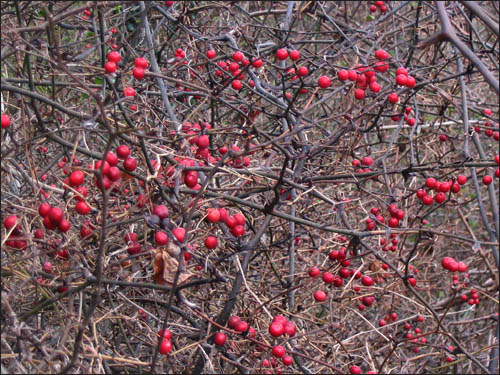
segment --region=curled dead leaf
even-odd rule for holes
[[[173,285],[175,277],[178,267],[178,261],[173,257],[167,251],[163,250],[157,250],[155,256],[153,260],[153,272],[154,270],[153,278],[155,282],[162,285],[166,284]],[[182,284],[194,276],[191,272],[187,271],[181,271],[179,276],[178,285]]]

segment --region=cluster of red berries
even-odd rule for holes
[[[479,295],[475,289],[471,289],[469,292],[469,296],[465,293],[460,296],[461,300],[468,303],[470,306],[479,304]]]
[[[116,72],[117,68],[117,64],[121,61],[121,57],[120,53],[116,51],[113,51],[107,54],[107,61],[104,66],[105,71],[110,74]],[[144,69],[147,68],[147,61],[140,57],[138,63],[136,58],[136,68],[134,71],[134,77],[141,80],[144,76]],[[130,87],[125,87],[123,91],[125,97],[130,97],[135,96],[135,92],[134,88]],[[137,77],[136,75],[136,71],[137,69]],[[145,66],[143,65],[145,61]]]
[[[229,162],[229,165],[235,168],[240,168],[247,167],[250,165],[250,161],[251,161],[249,157],[234,157],[236,158],[232,158]],[[225,146],[221,146],[218,151],[222,155],[226,154],[228,152],[228,148]],[[234,152],[238,152],[242,150],[237,146],[232,144],[231,149]],[[251,156],[254,152],[253,151],[249,153]]]
[[[399,222],[403,219],[405,215],[403,210],[399,209],[396,204],[392,204],[388,206],[388,211],[390,215],[387,225],[392,228],[399,228]],[[385,218],[377,207],[373,207],[370,211],[372,215],[376,216],[374,220],[370,218],[366,219],[366,226],[367,230],[374,230],[377,222],[385,225]]]
[[[70,229],[71,225],[69,221],[64,218],[64,211],[59,207],[51,207],[46,201],[39,206],[38,211],[41,217],[43,217],[43,223],[44,227],[48,230],[53,230],[58,229],[62,232],[66,232]]]
[[[19,250],[23,250],[27,248],[27,243],[23,236],[20,223],[18,225],[18,219],[16,215],[8,215],[3,222],[3,225],[8,232],[10,231],[8,238],[5,243],[5,245],[11,247],[15,248]]]
[[[240,333],[247,332],[248,337],[253,338],[257,337],[256,336],[256,330],[252,327],[245,321],[240,318],[241,317],[234,315],[236,316],[231,316],[228,321],[228,324],[229,328],[233,329],[238,332]]]
[[[214,163],[217,161],[211,154],[208,148],[210,144],[209,136],[205,134],[199,135],[201,133],[212,129],[212,127],[207,121],[201,124],[197,122],[193,124],[187,122],[182,126],[182,131],[187,135],[189,143],[193,146],[192,150],[195,154],[197,158],[208,161]],[[196,144],[197,148],[194,147]]]
[[[276,338],[283,335],[287,335],[292,338],[296,332],[296,326],[293,322],[288,320],[283,315],[276,315],[273,319],[269,326],[269,332],[272,336]]]
[[[148,67],[149,65],[148,61],[144,58],[143,57],[139,57],[135,59],[134,63],[135,67],[133,71],[133,75],[135,79],[139,80],[143,79],[145,75],[145,71]]]
[[[382,250],[385,252],[389,251],[395,252],[397,249],[397,245],[399,241],[396,234],[395,233],[391,233],[390,237],[391,241],[389,244],[385,238],[381,238],[380,241],[380,245],[382,246]],[[410,267],[412,267],[411,264]]]
[[[381,91],[381,86],[377,83],[376,76],[376,72],[380,72],[383,73],[389,71],[389,64],[384,60],[388,60],[391,56],[384,50],[380,49],[375,52],[375,57],[378,61],[373,66],[373,70],[368,67],[364,67],[358,64],[354,69],[348,70],[342,70],[338,71],[337,76],[340,81],[351,81],[356,82],[357,89],[354,91],[354,95],[357,100],[361,100],[364,99],[366,89],[369,88],[372,92],[377,93]],[[405,68],[401,67],[396,70],[397,77],[396,82],[399,85],[404,85],[410,87],[414,87],[417,81],[412,77],[408,75],[408,72]],[[322,88],[326,88],[330,86],[330,79],[323,75],[318,81],[318,85]],[[387,100],[391,103],[397,103],[399,99],[398,95],[395,92],[388,95]]]
[[[463,262],[459,261],[458,263],[454,258],[450,257],[444,257],[441,262],[442,267],[452,272],[457,272],[457,271],[462,273],[467,271],[467,265]]]
[[[487,137],[493,137],[494,141],[499,141],[500,137],[500,134],[498,130],[499,128],[499,124],[497,123],[493,123],[493,127],[491,122],[488,120],[484,122],[484,127],[486,128],[484,132]],[[485,109],[482,113],[486,116],[490,116],[492,115],[492,111],[490,109]],[[475,125],[474,129],[476,133],[480,134],[482,129],[479,125]],[[496,128],[496,131],[492,128]]]
[[[387,11],[387,7],[384,3],[384,1],[376,1],[375,4],[371,4],[369,8],[369,9],[371,13],[375,13],[377,11],[377,7],[379,9],[381,13],[385,13]]]
[[[117,166],[119,159],[123,160],[123,168],[129,172],[133,172],[137,167],[137,160],[129,155],[132,153],[127,145],[121,145],[116,148],[116,154],[111,151],[107,153],[105,160],[100,160],[95,163],[94,170],[98,171],[102,169],[102,186],[107,190],[114,184],[118,184],[118,182],[121,178],[122,174],[120,170]],[[96,175],[95,182],[97,187],[101,188],[101,184],[100,180]]]
[[[157,333],[158,337],[162,337],[162,340],[160,345],[159,352],[164,355],[170,353],[172,349],[172,345],[171,341],[172,335],[171,331],[167,329],[166,328],[164,332],[160,329]]]
[[[450,181],[446,182],[438,182],[435,178],[431,177],[427,178],[425,183],[426,187],[433,190],[437,192],[434,197],[428,194],[425,189],[420,189],[416,192],[416,196],[420,199],[424,205],[432,205],[434,201],[439,204],[445,202],[447,197],[445,193],[447,193],[451,190],[454,193],[458,193],[463,185],[468,181],[465,175],[461,175],[457,177],[457,182]]]
[[[121,57],[120,53],[116,51],[113,51],[107,54],[107,61],[104,66],[105,71],[110,74],[115,72],[117,69],[117,64],[121,61]]]
[[[287,51],[289,50],[282,48],[280,49],[278,49],[276,53],[276,58],[279,60],[285,60],[289,57],[292,61],[296,61],[300,59],[300,52],[296,50]]]
[[[354,159],[352,162],[352,166],[355,167],[359,167],[363,165],[367,167],[371,166],[373,164],[373,160],[370,156],[366,156],[361,159],[361,161],[358,159]],[[369,168],[360,168],[355,172],[360,173],[365,173],[373,171]],[[377,180],[377,175],[375,175],[370,178],[373,180]]]

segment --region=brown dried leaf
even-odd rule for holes
[[[154,270],[153,278],[157,283],[162,285],[166,284],[173,285],[173,284],[178,267],[178,261],[173,257],[166,251],[162,250],[157,250],[156,254],[153,261],[153,272]],[[181,271],[179,276],[178,285],[181,285],[194,275],[188,271]]]

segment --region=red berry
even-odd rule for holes
[[[145,74],[145,70],[143,68],[137,67],[133,70],[133,75],[135,79],[140,80],[144,78]]]
[[[110,166],[116,166],[118,163],[118,159],[116,155],[111,151],[109,151],[106,156],[106,160]]]
[[[217,247],[217,238],[214,236],[208,236],[205,240],[205,246],[209,249],[213,249]]]
[[[220,216],[219,220],[222,222],[226,223],[229,217],[229,215],[226,209],[224,208],[219,208],[219,212]]]
[[[284,356],[286,352],[286,351],[284,347],[280,345],[277,345],[272,348],[272,353],[275,357],[280,358]]]
[[[377,93],[381,91],[381,86],[375,81],[371,82],[370,81],[369,87],[372,92]]]
[[[134,64],[136,68],[138,68],[147,69],[149,64],[147,60],[146,59],[142,57],[139,57],[135,59]]]
[[[325,301],[327,296],[325,292],[321,290],[317,290],[319,291],[314,292],[314,298],[317,302],[321,302]]]
[[[116,151],[117,155],[120,159],[124,159],[128,158],[130,154],[130,150],[128,146],[125,145],[121,145],[117,147]]]
[[[361,283],[365,286],[372,286],[374,283],[372,278],[368,276],[363,276],[361,279]]]
[[[285,333],[289,336],[291,337],[295,335],[296,331],[296,326],[293,322],[289,321],[287,321],[283,324],[285,331]]]
[[[243,214],[238,213],[233,216],[238,226],[239,225],[245,225],[246,220]]]
[[[449,257],[444,257],[441,263],[443,267],[444,268],[452,272],[456,272],[458,269],[458,263],[453,258]]]
[[[188,187],[193,188],[197,185],[198,181],[198,173],[195,171],[187,171],[184,177],[184,182]]]
[[[293,361],[293,358],[291,356],[287,355],[286,355],[282,357],[282,362],[285,366],[289,366],[292,365]]]
[[[288,58],[288,51],[285,49],[278,49],[276,53],[276,57],[280,60],[284,60]]]
[[[364,98],[365,96],[365,91],[361,89],[356,89],[355,92],[355,98],[358,100],[360,100]]]
[[[166,328],[162,336],[163,329],[160,329],[157,334],[159,338],[160,337],[163,336],[163,340],[164,339],[170,340],[172,338],[172,334],[170,330]]]
[[[333,274],[329,272],[325,272],[322,277],[323,281],[328,284],[329,284],[333,283],[334,279],[335,278]]]
[[[422,199],[423,204],[428,205],[432,205],[434,200],[432,196],[428,195],[425,195]]]
[[[337,74],[338,79],[342,81],[346,81],[349,77],[349,72],[346,70],[339,70]]]
[[[443,192],[439,192],[439,194],[438,192],[434,198],[434,200],[438,203],[442,203],[446,200],[446,196]]]
[[[161,231],[157,231],[155,234],[155,241],[157,245],[162,246],[167,244],[169,239],[167,234],[166,233]]]
[[[128,157],[123,163],[124,168],[128,171],[132,172],[133,171],[137,168],[137,163],[136,159],[132,157]]]
[[[437,180],[431,177],[426,179],[426,186],[431,189],[435,188],[437,185]]]
[[[217,332],[215,335],[214,342],[217,346],[222,346],[224,345],[226,341],[226,337],[225,333],[221,332]]]
[[[71,225],[69,221],[65,219],[63,219],[59,222],[58,226],[59,230],[63,232],[67,232],[70,229]]]
[[[10,118],[7,114],[3,114],[2,112],[1,116],[1,120],[0,125],[2,129],[8,128],[10,126],[11,120],[10,122]]]
[[[285,328],[283,323],[281,322],[274,322],[270,324],[269,329],[269,333],[274,337],[278,337],[284,334],[285,332]]]
[[[86,202],[82,201],[78,201],[75,206],[75,210],[80,214],[82,215],[86,215],[90,213],[91,209],[87,204]]]
[[[368,307],[372,305],[375,299],[373,296],[366,296],[362,298],[362,301],[363,305],[368,306]]]
[[[238,332],[243,332],[248,331],[249,327],[248,323],[240,320],[235,326],[234,329]]]
[[[412,88],[416,85],[416,81],[414,77],[412,76],[407,76],[406,86]]]
[[[351,81],[357,81],[358,73],[354,70],[348,70],[348,79]]]
[[[121,179],[121,173],[120,169],[114,166],[112,167],[110,167],[110,169],[107,175],[107,176],[111,181],[115,182]]]
[[[407,76],[402,74],[396,76],[396,81],[397,85],[404,86],[406,86],[407,82]]]
[[[211,49],[207,51],[206,55],[208,59],[212,59],[216,57],[216,51],[212,49]]]
[[[257,58],[252,61],[252,66],[256,68],[260,68],[263,64],[263,61],[259,58]]]
[[[242,84],[240,80],[233,80],[231,84],[233,89],[234,89],[238,91],[242,88]]]
[[[134,88],[130,87],[125,87],[123,92],[124,94],[124,96],[135,96],[135,92]]]
[[[379,326],[382,327],[386,325],[387,323],[385,319],[380,319],[379,322]]]
[[[322,88],[328,88],[330,86],[331,82],[329,77],[325,76],[320,76],[318,80],[318,85]]]
[[[396,93],[392,93],[388,95],[387,100],[392,103],[396,103],[398,100],[399,99],[397,94]]]
[[[379,49],[375,51],[375,57],[380,60],[384,60],[389,58],[390,56],[385,50]]]
[[[307,76],[309,72],[307,67],[303,66],[299,68],[297,72],[299,76],[304,77],[302,76]]]
[[[117,70],[117,66],[115,62],[109,61],[105,63],[104,68],[107,73],[113,73]]]
[[[488,175],[485,175],[482,180],[483,184],[486,185],[490,185],[492,182],[492,177]]]
[[[382,61],[377,61],[374,65],[374,70],[378,71],[379,72],[386,72],[389,70],[389,66],[386,62]]]
[[[244,56],[242,52],[238,51],[237,51],[233,53],[232,57],[233,61],[238,62],[242,61],[244,58]]]
[[[466,272],[468,267],[467,266],[465,263],[460,261],[461,262],[457,262],[458,270],[460,272]]]
[[[364,165],[368,166],[372,165],[373,161],[372,157],[366,156],[362,158],[361,163]]]
[[[244,235],[245,231],[244,227],[241,225],[235,225],[231,230],[231,232],[235,237],[239,237]]]
[[[58,207],[52,207],[49,212],[48,216],[50,220],[53,224],[57,224],[61,222],[63,220],[64,214],[62,209]]]
[[[460,175],[457,177],[457,181],[460,185],[464,185],[467,181],[467,177],[464,175]]]
[[[41,203],[38,209],[40,216],[45,217],[49,214],[51,208],[49,204],[45,202],[44,202],[42,203]]]
[[[353,374],[362,374],[362,369],[358,366],[351,366],[349,369],[350,373]]]
[[[408,71],[407,69],[403,67],[399,67],[398,69],[397,67],[396,74],[397,76],[402,75],[408,76]]]
[[[107,60],[111,62],[118,63],[121,59],[120,53],[116,51],[111,51],[107,56]]]
[[[5,219],[3,223],[4,227],[8,230],[12,229],[16,224],[17,222],[17,216],[13,215],[10,215]]]
[[[184,243],[185,235],[185,228],[177,227],[173,229],[172,232],[178,241],[182,243],[183,241]]]
[[[309,276],[314,278],[315,277],[319,276],[321,273],[320,269],[315,267],[311,267],[313,268],[310,268],[308,272]]]
[[[166,339],[165,339],[161,341],[159,352],[164,355],[168,354],[172,349],[172,345],[170,340]]]
[[[297,61],[300,57],[300,52],[297,50],[292,50],[289,52],[289,56],[292,61]]]
[[[389,227],[393,228],[397,228],[399,224],[399,222],[398,218],[394,217],[391,217],[388,222]]]
[[[241,318],[237,316],[231,316],[228,321],[228,325],[229,327],[234,329],[234,328],[238,322],[239,323],[241,320]]]
[[[219,220],[221,215],[220,214],[219,210],[215,208],[209,208],[207,212],[207,220],[212,223],[217,223]]]
[[[69,179],[70,184],[75,187],[80,185],[84,182],[84,178],[85,176],[83,172],[79,170],[75,170],[77,171],[74,171],[70,174]]]

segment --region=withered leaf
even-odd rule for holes
[[[173,284],[178,267],[178,261],[173,257],[165,250],[157,250],[153,262],[153,272],[154,270],[153,278],[155,282],[162,285],[166,284],[173,285]],[[182,284],[191,278],[194,275],[188,271],[181,271],[179,276],[178,285]]]

